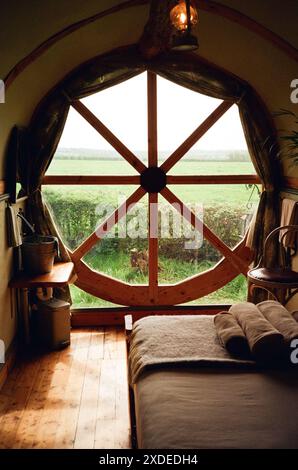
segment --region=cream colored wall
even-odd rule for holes
[[[79,64],[90,58],[119,46],[136,43],[141,35],[149,10],[147,5],[127,9],[105,17],[66,37],[54,45],[24,71],[7,91],[5,104],[0,105],[0,179],[4,177],[4,157],[9,132],[14,124],[27,125],[35,107],[43,96],[67,73]],[[197,31],[200,44],[199,55],[229,70],[250,83],[258,92],[265,102],[270,112],[285,108],[298,112],[298,106],[290,103],[290,84],[293,79],[298,77],[297,63],[268,42],[239,25],[228,20],[200,10]],[[0,53],[0,78],[4,77],[16,63],[48,37],[73,22],[123,2],[119,0],[90,0],[83,2],[79,0],[28,0],[24,2],[12,0],[1,6]],[[297,27],[298,5],[297,0],[251,0],[247,3],[236,0],[217,0],[221,3],[237,9],[260,22],[298,47]],[[6,278],[2,277],[0,304],[0,327],[3,327],[8,338],[12,336],[13,327],[6,307],[9,303],[9,294],[6,288]],[[5,244],[3,224],[1,219],[0,247],[2,263],[0,275],[7,276],[11,262],[11,255]],[[285,175],[298,176],[297,168],[290,168],[286,161],[284,167]],[[289,128],[289,121],[280,118],[277,122],[277,128]]]
[[[132,9],[117,13],[100,20],[65,38],[55,45],[20,75],[6,93],[6,103],[0,106],[0,180],[4,173],[4,160],[3,156],[5,149],[9,132],[13,124],[24,125],[28,124],[35,107],[43,96],[74,67],[95,56],[125,44],[131,44],[136,42],[141,34],[147,15],[147,7],[138,7],[133,9],[134,27],[128,27],[131,21]]]

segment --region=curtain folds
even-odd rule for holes
[[[192,54],[169,53],[151,60],[144,60],[135,45],[114,51],[89,61],[76,69],[54,88],[40,104],[33,116],[28,132],[28,147],[23,160],[19,162],[19,172],[23,195],[28,195],[28,214],[39,232],[46,234],[51,233],[56,235],[57,231],[49,213],[42,199],[41,186],[42,180],[52,160],[64,128],[71,102],[120,83],[146,70],[151,70],[165,78],[190,89],[212,97],[237,103],[250,155],[257,173],[260,177],[264,187],[257,214],[252,247],[255,253],[255,261],[260,257],[264,238],[275,227],[279,225],[278,196],[280,185],[277,168],[278,162],[276,155],[277,149],[275,130],[263,104],[252,88],[246,82]],[[60,239],[62,259],[70,258]],[[269,264],[273,264],[275,260],[274,248],[270,254]],[[271,151],[275,148],[275,154]]]

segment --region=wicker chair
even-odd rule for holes
[[[263,254],[257,266],[249,271],[247,276],[249,289],[249,295],[251,295],[254,289],[259,288],[267,291],[269,297],[271,296],[283,304],[286,304],[298,291],[298,272],[292,271],[291,264],[292,255],[289,249],[286,249],[283,244],[284,239],[288,234],[290,232],[298,232],[298,225],[287,225],[285,226],[281,226],[273,230],[267,237],[264,244]],[[266,267],[266,255],[269,244],[271,243],[273,239],[280,231],[284,231],[280,241],[280,266],[273,268]]]

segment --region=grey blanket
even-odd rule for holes
[[[129,376],[131,385],[135,383],[142,372],[148,369],[169,366],[187,365],[192,366],[196,365],[210,367],[214,366],[219,367],[241,367],[239,368],[255,367],[255,362],[248,360],[240,360],[232,357],[219,342],[216,333],[212,316],[200,315],[194,316],[155,316],[143,318],[135,323],[132,332],[130,345],[129,366]]]

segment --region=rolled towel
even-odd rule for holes
[[[236,319],[246,335],[251,352],[257,361],[267,362],[284,358],[286,351],[283,335],[266,319],[256,305],[248,302],[244,302],[232,306],[229,311]]]
[[[237,321],[231,313],[227,312],[221,312],[214,316],[214,322],[217,334],[219,339],[221,343],[227,350],[231,355],[242,357],[249,357],[250,351],[247,339],[242,329]]]
[[[272,300],[268,300],[266,301],[260,302],[257,306],[264,316],[283,336],[286,343],[290,344],[293,339],[298,339],[298,325],[296,321],[291,314],[283,305],[276,301]]]

